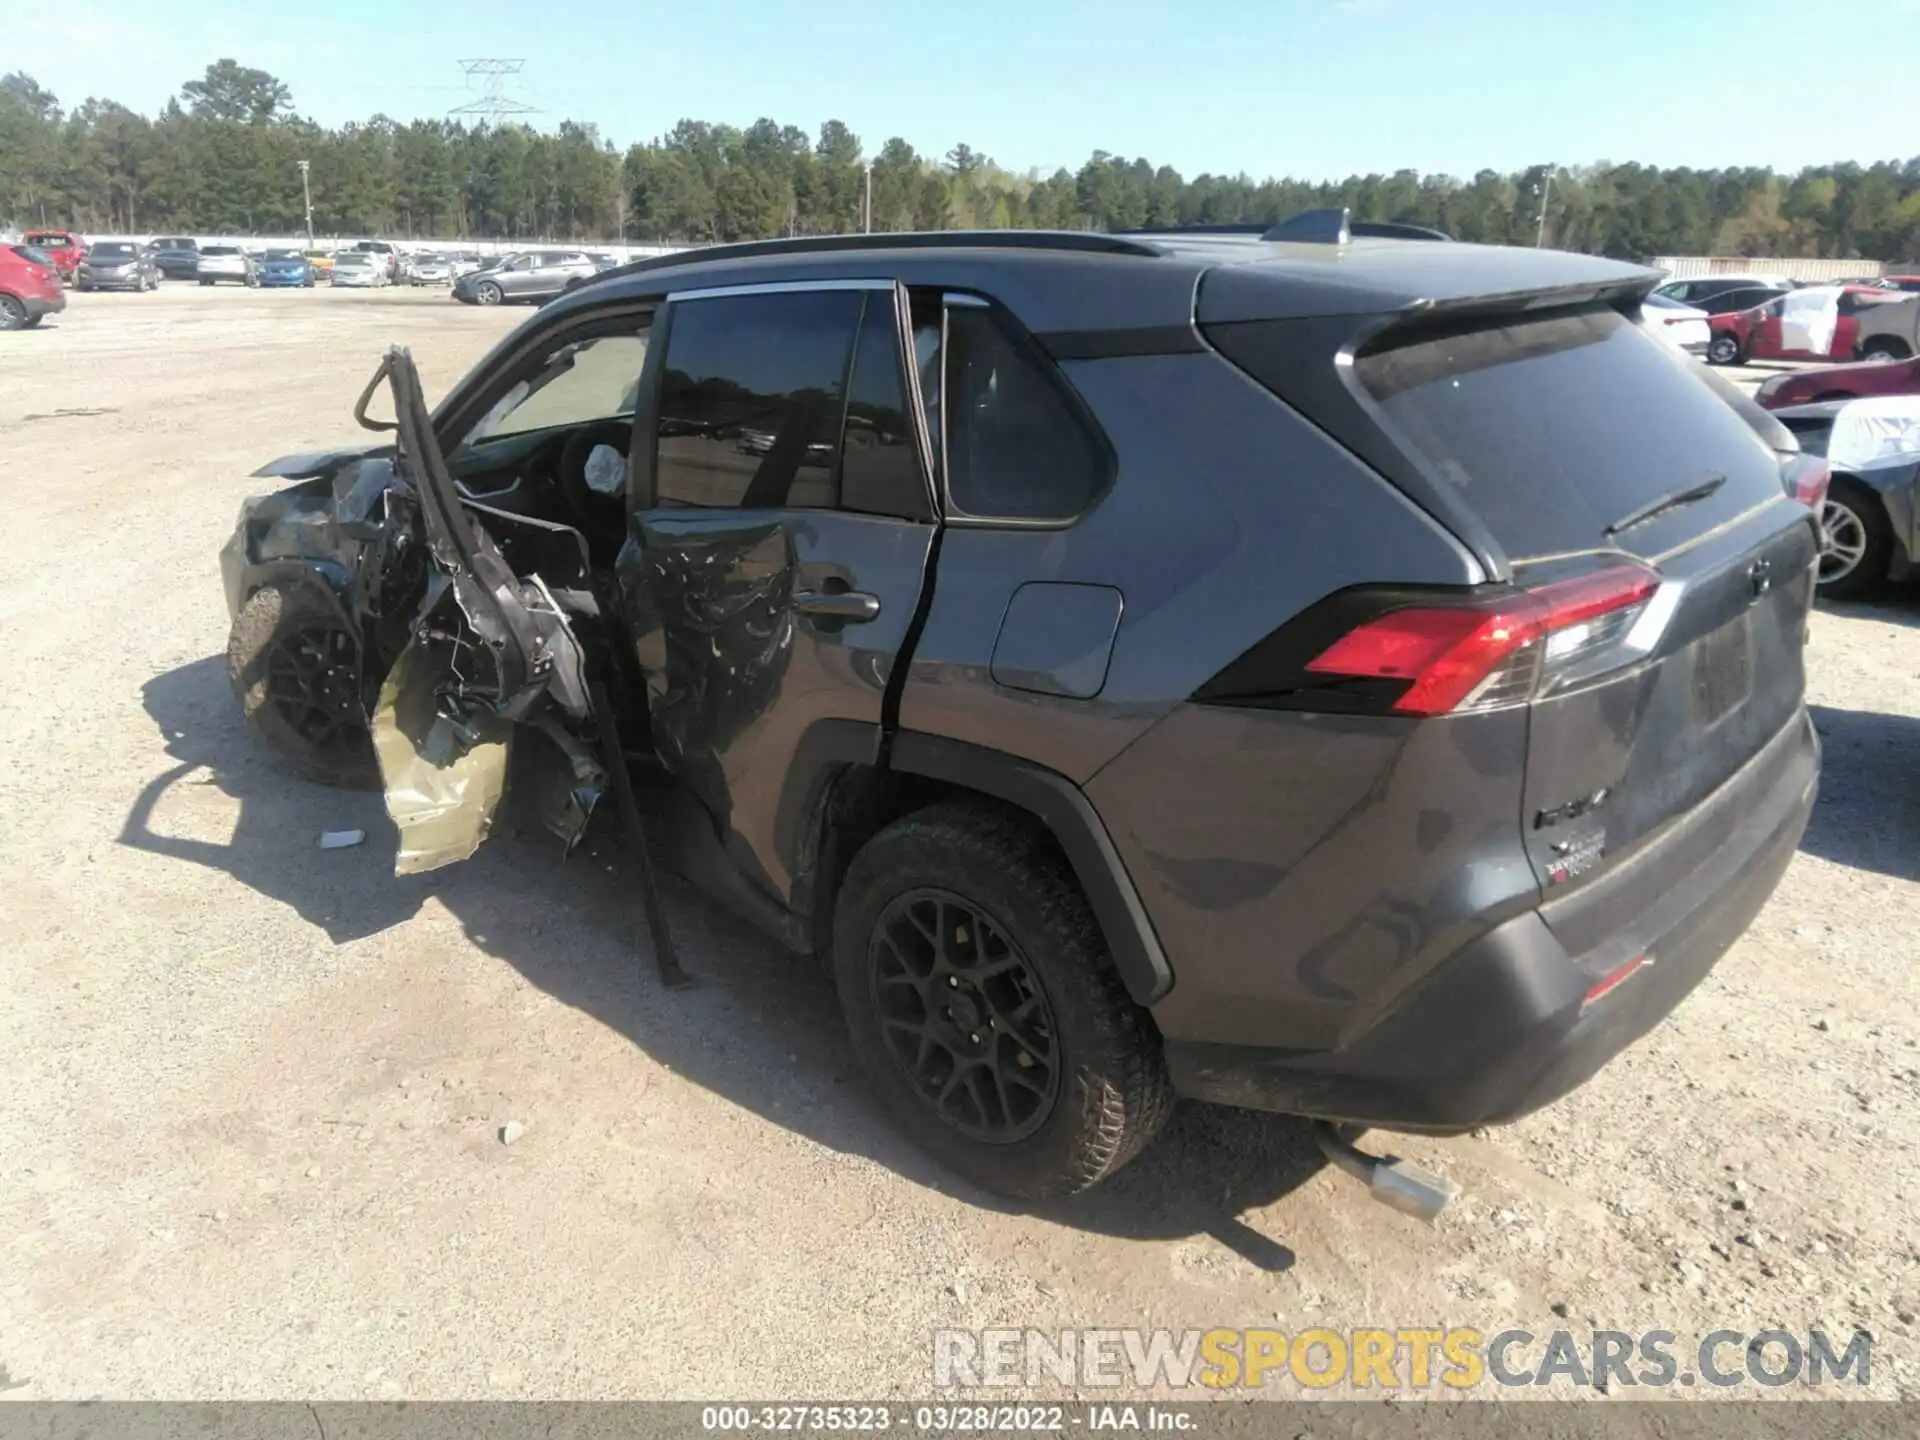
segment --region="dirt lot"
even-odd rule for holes
[[[614,844],[562,865],[542,842],[498,840],[465,866],[397,882],[380,801],[297,782],[248,744],[226,686],[216,553],[263,460],[351,436],[350,404],[385,342],[410,342],[432,391],[446,387],[525,312],[473,311],[430,294],[261,293],[172,286],[152,296],[83,296],[41,331],[0,337],[0,487],[13,549],[0,592],[13,681],[0,698],[5,1003],[0,1009],[0,1390],[36,1397],[622,1397],[927,1395],[934,1327],[1472,1325],[1483,1329],[1872,1330],[1874,1394],[1920,1394],[1920,597],[1814,617],[1810,696],[1827,745],[1825,793],[1802,852],[1756,927],[1670,1022],[1572,1099],[1507,1131],[1404,1147],[1465,1183],[1468,1196],[1432,1230],[1394,1215],[1318,1164],[1304,1126],[1284,1119],[1195,1108],[1108,1190],[1040,1213],[1015,1213],[944,1178],[895,1137],[854,1080],[829,997],[810,974],[670,880],[671,919],[699,986],[668,996],[639,967]],[[318,852],[322,829],[368,829],[360,849]]]

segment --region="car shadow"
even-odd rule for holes
[[[1820,794],[1800,846],[1805,852],[1854,868],[1906,879],[1920,878],[1920,716],[1849,710],[1817,705],[1809,708],[1823,745]]]
[[[133,798],[119,840],[145,852],[217,870],[289,907],[339,945],[375,934],[412,917],[430,899],[458,918],[475,946],[517,968],[533,985],[623,1035],[653,1060],[724,1098],[827,1148],[879,1164],[910,1182],[983,1208],[1026,1214],[1092,1233],[1147,1241],[1210,1236],[1258,1269],[1276,1273],[1294,1265],[1294,1251],[1239,1218],[1284,1196],[1317,1174],[1324,1164],[1305,1121],[1213,1106],[1181,1106],[1156,1145],[1107,1184],[1071,1200],[1024,1207],[970,1186],[939,1167],[897,1133],[866,1090],[850,1052],[831,987],[817,963],[796,957],[705,898],[673,873],[674,856],[655,851],[666,915],[693,986],[667,992],[654,974],[644,918],[634,902],[633,855],[609,804],[571,858],[542,832],[518,831],[507,818],[471,860],[422,876],[395,878],[390,870],[396,837],[378,794],[329,789],[296,778],[250,738],[216,655],[157,675],[143,687],[143,701],[174,763]],[[209,783],[240,802],[230,839],[220,844],[166,833],[165,808],[175,787]],[[319,834],[347,828],[368,832],[360,846],[319,853]]]
[[[1889,582],[1880,595],[1871,600],[1854,601],[1818,600],[1817,607],[1820,611],[1851,619],[1871,621],[1920,629],[1920,579],[1902,582]]]

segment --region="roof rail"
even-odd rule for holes
[[[880,249],[963,248],[1012,248],[1052,251],[1073,251],[1160,258],[1163,252],[1121,236],[1090,232],[1006,229],[933,232],[891,232],[787,238],[695,247],[668,255],[637,260],[601,273],[588,283],[688,264],[788,254],[800,255]]]
[[[1353,220],[1349,208],[1334,207],[1301,212],[1276,224],[1264,232],[1262,239],[1272,242],[1346,244],[1354,237],[1436,241],[1451,241],[1451,236],[1431,228],[1398,222]]]

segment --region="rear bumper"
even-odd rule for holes
[[[66,307],[66,296],[64,292],[51,298],[31,296],[19,297],[29,317],[38,317],[62,312]]]
[[[1693,849],[1704,836],[1717,838],[1707,860],[1676,875],[1662,898],[1637,917],[1631,929],[1583,955],[1570,955],[1554,936],[1552,905],[1516,917],[1480,937],[1440,967],[1379,1022],[1336,1050],[1306,1052],[1169,1040],[1165,1052],[1176,1091],[1191,1098],[1406,1131],[1448,1134],[1515,1119],[1565,1096],[1662,1020],[1694,988],[1761,910],[1795,852],[1815,799],[1820,746],[1803,710],[1740,773],[1631,861],[1636,871]],[[1644,951],[1654,961],[1589,1006],[1582,999],[1593,982]]]

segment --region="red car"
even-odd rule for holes
[[[65,294],[57,271],[48,257],[26,245],[0,245],[0,331],[28,328],[37,325],[46,314],[60,312],[66,305]]]
[[[1859,363],[1774,375],[1760,385],[1755,397],[1764,408],[1779,409],[1814,402],[1891,395],[1920,395],[1920,356],[1900,361]]]
[[[70,284],[87,251],[87,246],[83,237],[71,231],[39,230],[26,233],[23,237],[24,244],[45,254],[53,260],[63,281]]]
[[[1749,310],[1709,317],[1712,336],[1706,356],[1710,364],[1741,364],[1753,359],[1853,360],[1857,352],[1860,310],[1876,304],[1898,303],[1910,297],[1899,291],[1869,286],[1854,285],[1838,287],[1810,287],[1788,292]],[[1817,315],[1824,301],[1833,301],[1831,330],[1816,347],[1808,342],[1806,325],[1788,323],[1789,306],[1797,314]]]

